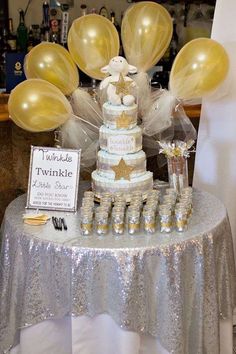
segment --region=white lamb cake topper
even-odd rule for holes
[[[137,72],[137,68],[135,66],[129,65],[126,59],[120,56],[116,56],[110,60],[109,64],[100,70],[104,73],[108,73],[111,75],[102,81],[100,85],[100,89],[102,90],[106,89],[108,102],[113,105],[120,105],[122,104],[126,106],[130,106],[134,103],[136,98],[131,92],[135,91],[136,83],[129,77],[126,75],[129,73],[133,74]]]

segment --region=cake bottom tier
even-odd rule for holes
[[[129,194],[136,191],[140,191],[143,195],[144,200],[147,197],[148,191],[153,188],[153,174],[148,171],[139,177],[131,178],[130,181],[126,180],[110,180],[99,175],[96,169],[92,174],[92,188],[97,198],[100,198],[104,192],[108,192],[112,194],[119,192],[120,193],[124,193],[126,196],[126,200],[128,203],[130,198]]]
[[[113,169],[113,167],[117,166],[121,161],[122,158],[126,164],[131,167],[133,167],[133,170],[130,175],[132,179],[133,178],[140,176],[146,173],[146,154],[141,150],[138,152],[131,154],[122,155],[112,154],[102,150],[101,149],[98,153],[97,158],[97,170],[99,175],[104,177],[105,178],[113,180],[115,179],[115,173]]]

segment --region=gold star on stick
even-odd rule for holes
[[[115,172],[115,180],[119,180],[123,178],[123,179],[128,180],[130,180],[130,175],[134,169],[134,167],[128,166],[122,157],[118,165],[111,167],[114,172]]]
[[[119,128],[128,128],[132,119],[132,117],[127,115],[125,115],[127,114],[123,111],[121,115],[117,118],[116,123],[116,127]]]
[[[119,79],[119,80],[115,82],[112,82],[110,83],[116,87],[116,94],[119,95],[119,94],[126,95],[130,94],[130,86],[132,85],[132,81],[130,80],[126,81],[123,76],[124,75],[120,74]]]

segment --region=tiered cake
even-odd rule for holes
[[[92,174],[92,187],[96,197],[100,198],[103,192],[108,192],[112,194],[117,192],[124,193],[128,202],[132,192],[137,191],[142,192],[144,199],[153,185],[153,177],[151,172],[146,171],[146,156],[142,148],[142,130],[137,124],[137,105],[135,102],[128,106],[123,104],[119,105],[114,105],[107,101],[103,106],[103,111],[104,125],[101,126],[99,133],[100,150],[97,157],[97,169]]]
[[[111,75],[103,80],[100,87],[106,91],[107,101],[103,105],[103,115],[104,125],[101,126],[99,133],[100,150],[97,157],[97,168],[92,174],[92,187],[96,197],[100,198],[103,192],[108,192],[112,194],[119,192],[125,195],[128,202],[133,191],[141,191],[144,199],[153,185],[153,178],[152,173],[146,171],[146,156],[142,149],[142,130],[137,124],[137,113],[138,111],[136,101],[137,97],[136,92],[137,87],[135,83],[131,78],[127,76],[128,72],[134,73],[137,69],[127,63],[126,59],[122,57],[114,57],[110,62],[108,66],[104,67],[102,71]]]

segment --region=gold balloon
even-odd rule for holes
[[[79,83],[79,77],[78,70],[69,52],[64,48],[60,45],[53,43],[43,42],[32,49],[27,55],[25,61],[24,67],[25,73],[27,78],[36,78],[43,79],[50,82],[61,90],[65,95],[70,95],[78,87]]]
[[[101,68],[107,65],[111,59],[119,54],[119,38],[118,33],[114,25],[109,20],[102,16],[94,14],[88,14],[90,15],[83,16],[77,19],[73,22],[68,35],[68,47],[71,55],[76,63],[83,72],[95,79],[102,79],[106,76],[100,72]]]
[[[41,132],[55,129],[64,123],[69,118],[72,113],[72,109],[70,104],[66,98],[58,88],[46,81],[39,79],[29,79],[21,83],[11,92],[8,103],[9,113],[11,118],[15,124],[24,129],[33,132]]]
[[[125,13],[122,23],[121,33],[123,45],[126,57],[129,63],[136,66],[138,70],[144,72],[148,70],[159,61],[167,49],[171,40],[173,29],[172,19],[167,10],[162,6],[153,2],[148,1],[146,2],[142,2],[132,5]]]
[[[175,59],[171,70],[169,87],[172,93],[177,97],[181,99],[188,99],[199,98],[212,91],[225,79],[229,68],[229,61],[228,56],[223,46],[214,40],[206,38],[199,38],[189,42],[180,50]]]

